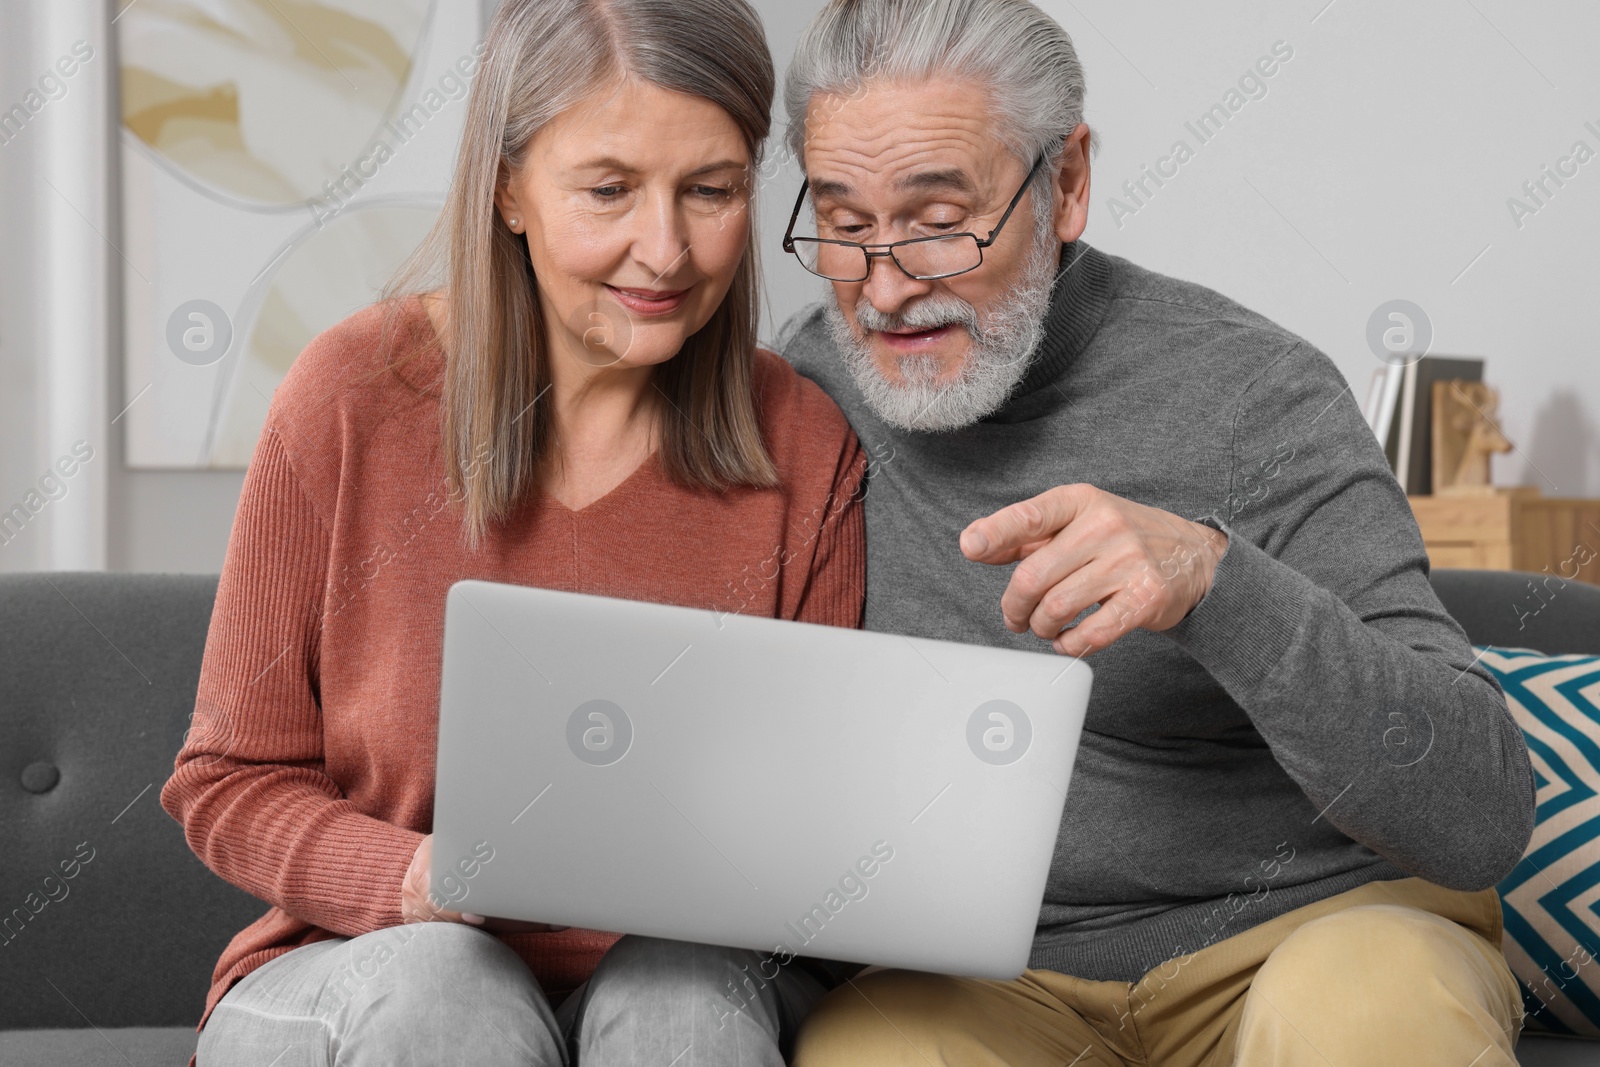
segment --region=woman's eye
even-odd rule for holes
[[[608,185],[592,189],[591,193],[599,199],[605,200],[609,200],[617,198],[625,191],[621,185]]]
[[[695,185],[691,191],[697,196],[709,200],[718,200],[725,199],[731,195],[731,190],[726,188],[706,185]]]

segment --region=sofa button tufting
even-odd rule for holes
[[[39,794],[45,793],[53,789],[60,779],[60,770],[52,764],[40,761],[29,764],[22,772],[21,781],[24,789],[32,793]]]

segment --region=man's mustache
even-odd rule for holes
[[[902,332],[937,329],[948,325],[962,325],[974,338],[980,334],[980,321],[976,308],[966,301],[953,297],[928,297],[901,311],[893,313],[884,313],[877,310],[866,297],[862,297],[855,309],[856,323],[863,331]]]

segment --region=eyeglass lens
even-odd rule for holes
[[[894,258],[905,272],[917,278],[933,278],[961,273],[976,268],[981,262],[981,250],[975,238],[968,233],[930,240],[921,240],[895,245],[891,250]],[[799,239],[794,242],[796,253],[807,270],[832,280],[843,281],[861,281],[869,276],[868,254],[861,246]]]

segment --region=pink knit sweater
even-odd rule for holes
[[[294,364],[275,396],[247,474],[228,547],[207,638],[192,731],[160,796],[198,856],[217,874],[270,904],[269,910],[232,940],[215,969],[201,1025],[233,982],[294,947],[334,936],[351,937],[400,923],[401,881],[415,850],[431,826],[445,594],[453,581],[473,578],[845,626],[858,626],[863,602],[864,548],[860,491],[865,459],[844,417],[824,394],[771,353],[758,353],[754,386],[768,446],[782,477],[781,488],[711,493],[672,485],[653,456],[610,494],[575,513],[542,493],[527,501],[472,554],[461,545],[460,507],[447,493],[441,456],[439,382],[444,363],[426,314],[414,299],[400,308],[399,330],[384,338],[384,310],[369,307],[317,338]],[[556,933],[502,935],[555,999],[584,980],[616,935],[575,929]],[[395,369],[392,357],[421,346],[425,354]]]

